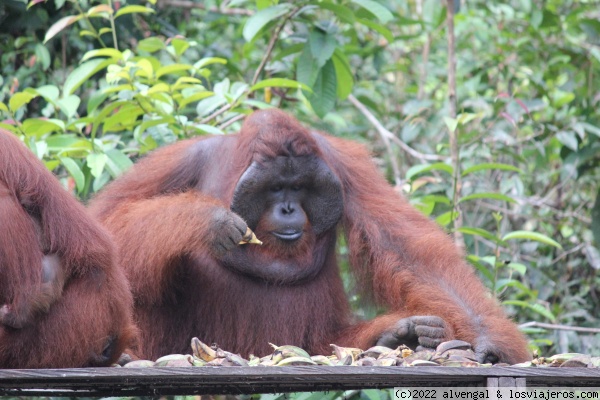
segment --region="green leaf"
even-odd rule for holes
[[[3,112],[8,113],[9,110],[5,103],[1,102],[0,103],[0,112]]]
[[[140,52],[141,51],[152,53],[161,50],[165,48],[165,44],[162,40],[157,37],[150,37],[139,41],[137,48]]]
[[[459,203],[462,202],[471,200],[476,199],[489,199],[505,201],[511,203],[516,203],[516,200],[508,196],[499,193],[487,192],[477,193],[465,196],[459,199]]]
[[[115,149],[111,149],[106,151],[105,153],[108,157],[106,161],[106,168],[114,179],[122,174],[130,168],[134,164],[125,154],[120,151]]]
[[[208,58],[203,58],[198,61],[193,65],[195,69],[200,69],[208,65],[217,63],[222,64],[227,64],[227,60],[223,58],[215,57],[206,57]]]
[[[320,69],[315,82],[313,86],[312,91],[307,97],[313,109],[318,116],[322,118],[330,111],[334,108],[337,96],[337,81],[335,68],[332,60],[328,60],[322,69]]]
[[[347,98],[352,92],[354,84],[354,77],[349,63],[344,53],[339,49],[335,49],[332,59],[334,64],[337,80],[337,95],[338,99],[343,100]]]
[[[392,32],[388,29],[382,25],[370,20],[361,18],[357,18],[357,22],[358,22],[381,34],[386,40],[390,43],[394,41],[394,37]]]
[[[179,107],[182,108],[193,102],[202,100],[203,99],[210,97],[214,95],[214,93],[210,91],[202,91],[193,94],[189,96],[182,97],[182,98],[179,102]]]
[[[55,23],[50,27],[46,33],[43,44],[47,42],[57,34],[70,25],[76,22],[84,16],[82,15],[73,15],[67,16],[62,18]]]
[[[94,17],[103,16],[102,14],[113,14],[114,10],[109,6],[105,4],[101,4],[91,8],[87,11],[87,15],[90,17]]]
[[[421,164],[415,165],[408,170],[406,174],[406,180],[410,180],[417,175],[426,172],[436,170],[442,171],[447,173],[453,176],[454,168],[450,165],[439,162],[441,163],[427,164]]]
[[[190,43],[187,40],[179,38],[175,38],[171,41],[171,45],[172,45],[176,55],[180,56],[190,47]]]
[[[71,72],[67,78],[63,87],[63,96],[69,96],[91,77],[94,74],[112,64],[112,60],[108,59],[93,59],[83,63]]]
[[[311,3],[323,9],[326,9],[333,12],[333,15],[343,22],[350,24],[354,24],[355,20],[355,16],[353,11],[349,8],[345,6],[336,4],[326,1],[313,1]]]
[[[17,92],[10,98],[9,103],[9,108],[12,113],[16,112],[18,109],[27,104],[34,98],[38,97],[38,94],[33,91],[25,91],[23,92]]]
[[[73,178],[76,184],[77,190],[81,193],[85,186],[85,177],[81,169],[77,163],[73,159],[69,157],[64,157],[58,156],[61,162]]]
[[[55,101],[59,98],[60,92],[58,87],[53,85],[45,85],[35,89],[40,96],[41,96],[46,100],[50,102],[54,102]]]
[[[95,178],[99,178],[104,170],[106,163],[109,157],[105,154],[92,153],[87,156],[86,161],[91,173]]]
[[[131,6],[126,6],[121,8],[117,11],[115,15],[115,19],[121,16],[126,14],[137,13],[143,13],[147,14],[150,13],[154,13],[156,12],[152,9],[144,6],[138,5],[129,5]]]
[[[523,275],[525,275],[528,267],[520,263],[511,262],[506,266],[514,270],[520,274]]]
[[[204,124],[197,124],[193,126],[203,132],[208,134],[215,135],[224,135],[224,132],[218,128],[210,125]]]
[[[474,255],[467,255],[467,260],[491,282],[493,282],[495,278],[494,275],[487,266],[481,263],[479,257]]]
[[[51,61],[51,57],[49,52],[47,48],[43,45],[39,43],[37,43],[35,49],[35,54],[39,63],[41,63],[42,67],[44,71],[48,69],[50,66]]]
[[[250,88],[250,91],[254,91],[268,87],[283,87],[301,89],[311,92],[311,88],[304,84],[294,80],[283,78],[270,78],[272,79],[267,79],[259,82]]]
[[[576,136],[576,133],[572,131],[561,131],[556,134],[556,137],[559,141],[561,143],[573,151],[577,151],[579,147],[579,143]]]
[[[524,308],[528,308],[541,315],[552,321],[556,320],[556,317],[548,310],[539,304],[531,304],[525,301],[517,300],[507,300],[502,302],[502,304],[507,305],[513,305],[518,306]]]
[[[81,61],[86,61],[92,58],[99,57],[106,57],[115,60],[122,60],[123,58],[122,52],[113,48],[103,48],[89,51],[84,55]]]
[[[458,212],[454,211],[448,211],[438,216],[435,220],[438,224],[444,227],[448,226],[449,224],[458,218],[459,214]]]
[[[263,28],[272,21],[286,14],[293,5],[285,3],[286,4],[281,4],[272,6],[261,10],[252,15],[246,22],[243,29],[243,37],[247,42],[251,42],[254,38],[261,30]]]
[[[491,233],[486,230],[479,228],[463,226],[459,228],[456,230],[462,233],[476,236],[480,236],[491,241],[495,243],[502,243],[502,241],[497,237]]]
[[[56,101],[56,104],[59,108],[62,113],[69,119],[73,117],[76,113],[81,101],[79,97],[75,95],[71,95],[64,98],[62,98]]]
[[[559,243],[545,235],[536,232],[526,231],[514,231],[505,235],[502,239],[504,241],[514,239],[519,239],[532,240],[536,241],[556,247],[562,249],[562,247]]]
[[[458,126],[458,120],[453,118],[448,117],[444,117],[444,121],[447,127],[450,132],[455,132]]]
[[[323,67],[326,62],[331,58],[336,48],[337,43],[334,36],[322,31],[318,29],[314,29],[314,30],[310,32],[309,39],[309,45],[311,53],[317,63],[317,67],[319,68]]]
[[[522,173],[521,169],[512,165],[499,163],[482,163],[484,164],[479,164],[468,168],[463,171],[462,174],[463,177],[471,173],[483,170],[499,170],[512,171]]]
[[[46,134],[64,130],[64,128],[58,124],[49,120],[40,119],[36,118],[31,118],[25,120],[22,125],[22,128],[25,133],[29,135],[33,134],[37,137],[40,137]]]
[[[172,65],[168,65],[160,67],[156,72],[156,77],[159,78],[164,75],[169,74],[177,73],[187,71],[193,68],[192,65],[186,64],[170,64]]]
[[[310,45],[307,43],[304,48],[297,61],[296,73],[296,77],[298,81],[310,87],[312,87],[316,81],[319,70],[316,61],[312,56],[310,49]]]
[[[354,3],[360,6],[368,11],[372,14],[382,23],[387,23],[393,19],[393,14],[384,6],[372,0],[350,0]]]

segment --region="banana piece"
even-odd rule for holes
[[[242,245],[243,244],[256,244],[261,245],[264,243],[258,239],[252,230],[248,227],[247,230],[242,239],[238,244]]]

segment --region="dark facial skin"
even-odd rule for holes
[[[222,261],[229,267],[250,277],[281,283],[295,283],[314,277],[322,268],[327,251],[322,251],[335,243],[335,235],[326,235],[339,223],[343,210],[341,184],[326,164],[315,155],[301,157],[281,156],[258,163],[254,161],[242,175],[236,187],[230,209],[245,221],[250,228],[254,230],[258,228],[266,247],[270,247],[270,252],[264,254],[254,246],[239,246],[225,255]],[[277,247],[280,257],[273,257],[273,247]],[[298,253],[301,246],[307,247],[301,254]],[[272,241],[270,235],[277,240]]]

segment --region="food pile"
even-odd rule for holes
[[[332,344],[332,355],[327,356],[321,355],[310,356],[306,351],[298,347],[290,345],[279,346],[271,344],[274,350],[272,354],[260,358],[252,355],[246,359],[237,354],[226,351],[215,345],[210,346],[202,342],[197,337],[191,340],[192,354],[174,354],[163,356],[155,361],[145,360],[137,360],[126,363],[123,367],[130,368],[157,367],[226,366],[307,366],[314,365],[337,366],[392,366],[409,367],[432,366],[467,367],[489,367],[493,364],[482,364],[477,362],[475,354],[470,344],[459,340],[453,340],[441,343],[435,350],[414,351],[403,345],[395,349],[382,346],[375,346],[365,350],[356,348],[342,347]],[[513,365],[520,367],[600,367],[600,358],[577,353],[565,353],[546,358],[542,357],[535,357],[532,361]],[[507,364],[495,364],[499,366],[510,366]]]

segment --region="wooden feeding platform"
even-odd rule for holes
[[[206,367],[101,368],[21,370],[0,370],[0,396],[149,396],[176,395],[273,393],[395,388],[456,387],[474,386],[491,388],[508,387],[518,388],[542,386],[565,387],[600,387],[600,368],[554,368],[492,367],[480,368],[424,366],[420,367],[312,366],[257,367]]]

